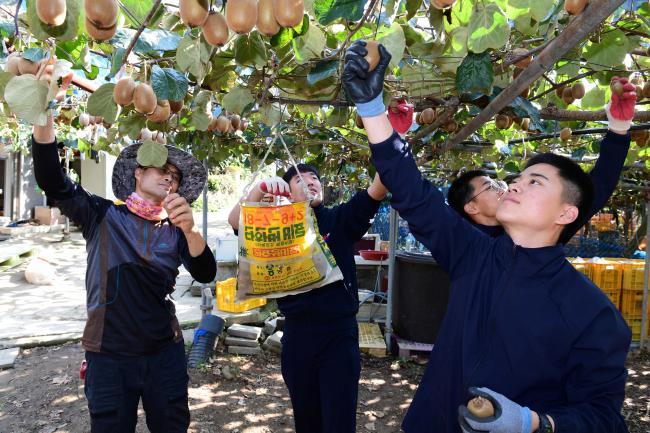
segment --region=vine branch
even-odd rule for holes
[[[155,14],[162,1],[163,0],[156,0],[153,6],[133,37],[126,50],[120,66],[117,70],[121,69],[127,62],[128,57],[133,49],[139,38],[148,24]]]

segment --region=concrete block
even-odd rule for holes
[[[253,310],[241,313],[226,313],[219,311],[214,313],[224,318],[226,322],[226,328],[235,324],[248,324],[259,323],[263,321],[262,315],[258,308]]]
[[[0,350],[0,369],[13,368],[15,360],[20,352],[20,348],[16,347]]]
[[[265,335],[271,335],[276,331],[277,325],[277,318],[272,318],[274,319],[268,318],[264,323],[263,331]]]
[[[247,326],[249,325],[234,324],[227,329],[228,336],[238,337],[247,339],[252,340],[257,340],[260,338],[262,331],[262,327]]]
[[[231,346],[228,346],[228,353],[230,354],[247,355],[258,355],[262,353],[262,349],[259,346],[257,347]]]
[[[285,317],[281,316],[276,318],[276,331],[283,331],[285,321]]]
[[[281,355],[281,351],[282,351],[281,347],[272,346],[266,342],[262,345],[262,348],[263,350],[278,354],[279,355]]]
[[[230,335],[226,337],[225,341],[225,345],[230,346],[257,347],[259,347],[259,344],[257,340],[254,340],[243,338],[234,337]]]
[[[278,331],[266,339],[265,344],[279,348],[283,347],[282,346],[281,339],[283,335],[283,331]]]

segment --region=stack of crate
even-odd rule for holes
[[[640,341],[645,264],[644,260],[620,259],[595,259],[585,260],[579,259],[568,259],[576,269],[584,274],[597,286],[602,290],[619,310],[632,330],[632,341]],[[648,315],[648,331],[646,335],[650,335],[650,304],[649,302]]]

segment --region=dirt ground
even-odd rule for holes
[[[280,373],[278,356],[241,357],[219,353],[209,364],[190,372],[190,402],[192,417],[190,433],[283,433],[293,432],[290,401]],[[85,433],[90,430],[82,383],[78,378],[78,367],[84,353],[78,343],[61,346],[27,349],[18,359],[14,369],[0,371],[0,433]],[[425,367],[412,362],[399,361],[392,358],[379,359],[363,356],[357,419],[358,432],[398,433],[401,420],[410,402]],[[637,352],[630,355],[628,363],[629,375],[625,405],[623,411],[631,433],[648,433],[650,428],[650,356],[647,352]],[[142,411],[136,432],[147,432]]]

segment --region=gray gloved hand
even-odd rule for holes
[[[489,400],[494,407],[495,412],[493,416],[482,418],[477,417],[471,414],[465,405],[461,405],[458,409],[460,425],[464,433],[530,433],[532,428],[532,411],[526,407],[523,407],[504,396],[487,388],[482,388],[470,387],[469,392],[473,397],[480,396]]]

